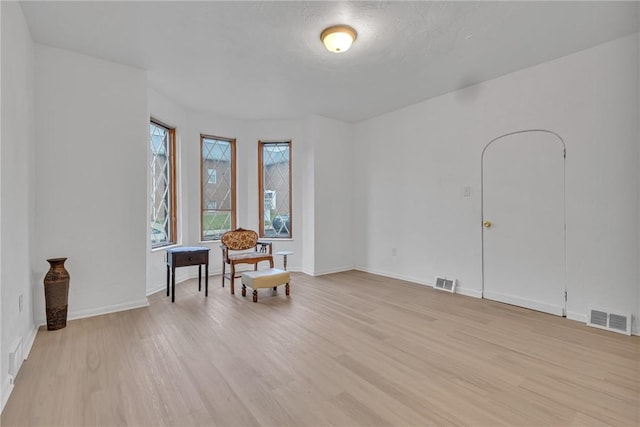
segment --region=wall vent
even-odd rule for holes
[[[436,276],[434,283],[433,288],[453,293],[455,292],[456,280],[457,279],[449,279],[445,277]]]
[[[627,335],[631,335],[631,315],[627,314],[613,313],[606,309],[594,308],[589,308],[586,325],[590,326],[619,333]]]
[[[9,375],[11,384],[12,384],[24,360],[23,353],[22,339],[20,337],[17,342],[12,346],[12,350],[9,354]]]

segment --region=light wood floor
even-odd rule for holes
[[[283,288],[273,297],[269,290],[260,290],[259,304],[219,287],[219,277],[212,277],[209,299],[198,293],[195,279],[178,285],[175,305],[161,293],[150,297],[150,307],[69,322],[65,329],[53,332],[39,331],[31,354],[18,375],[16,386],[0,420],[3,427],[16,425],[241,426],[439,426],[460,425],[483,426],[517,425],[600,426],[640,426],[640,339],[589,328],[580,323],[503,304],[431,290],[427,287],[354,271],[314,278],[298,273],[292,274],[291,298],[285,298]]]

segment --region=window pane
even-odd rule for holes
[[[173,169],[173,130],[150,121],[150,139],[151,161],[150,165],[151,181],[151,216],[150,220],[151,234],[151,247],[156,247],[174,243],[173,207],[174,187],[172,173]]]
[[[262,220],[261,237],[288,238],[292,237],[291,228],[291,196],[290,191],[291,187],[290,176],[291,167],[290,156],[290,142],[260,142],[260,168],[262,172],[260,183],[260,191],[262,195],[260,216]]]
[[[208,169],[208,183],[211,184],[216,184],[217,182],[217,173],[216,169]]]
[[[235,227],[235,212],[234,191],[235,169],[234,165],[235,147],[235,140],[215,137],[201,136],[201,169],[202,173],[201,182],[202,210],[201,219],[202,241],[220,239],[221,235]]]

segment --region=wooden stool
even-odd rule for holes
[[[272,288],[275,290],[278,285],[285,284],[285,292],[286,296],[290,296],[290,276],[289,272],[274,268],[272,268],[265,270],[243,272],[241,280],[242,284],[242,297],[246,296],[246,286],[253,288],[253,303],[257,302],[258,298],[257,288]]]

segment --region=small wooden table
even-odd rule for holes
[[[209,253],[210,249],[205,247],[177,247],[175,248],[167,249],[167,257],[166,261],[167,271],[167,296],[172,295],[172,303],[175,303],[175,267],[192,266],[198,265],[198,290],[201,291],[202,264],[205,264],[205,297],[208,297],[208,273]],[[171,274],[171,293],[169,288],[170,281]]]
[[[274,254],[278,255],[282,255],[283,257],[283,263],[284,269],[286,272],[287,268],[287,259],[288,255],[291,255],[295,253],[292,251],[279,251]]]

